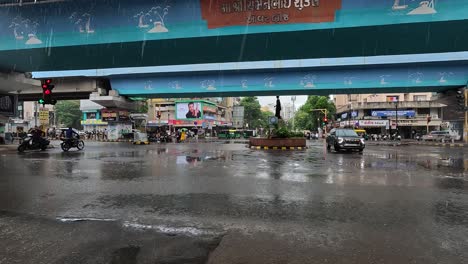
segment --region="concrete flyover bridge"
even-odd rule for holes
[[[240,1],[228,0],[167,1],[163,4],[139,0],[110,0],[105,2],[93,0],[13,1],[1,0],[0,5],[0,68],[6,75],[22,73],[37,79],[52,78],[59,80],[55,93],[73,94],[77,97],[86,97],[89,93],[113,89],[126,96],[163,97],[244,95],[358,93],[400,91],[441,91],[467,85],[467,76],[468,2],[463,0],[431,1],[413,1],[402,6],[395,1],[384,0],[272,1],[264,0],[261,5],[251,0]],[[27,87],[19,90],[14,83],[0,87],[1,91],[26,93]],[[34,93],[34,87],[30,88],[28,93]]]
[[[261,5],[252,0],[193,0],[181,1],[169,0],[164,2],[137,0],[48,0],[37,1],[0,0],[0,69],[22,72],[113,68],[254,61],[265,61],[366,56],[458,52],[467,50],[468,36],[468,2],[464,0],[426,1],[406,1],[405,5],[394,4],[402,1],[379,0],[275,1],[263,0]]]

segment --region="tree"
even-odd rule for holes
[[[263,117],[260,104],[257,98],[258,97],[245,97],[241,99],[240,105],[244,107],[244,122],[245,124],[249,124],[249,128],[257,128],[262,126],[262,121],[261,121]]]
[[[268,118],[275,115],[273,112],[267,111],[261,111],[261,117],[258,123],[258,127],[262,127],[265,128],[269,127],[269,122]]]
[[[324,118],[324,114],[320,111],[312,111],[318,109],[327,109],[328,111],[327,116],[328,120],[332,120],[336,112],[336,108],[334,104],[328,97],[322,96],[309,96],[305,104],[299,108],[294,117],[295,128],[302,130],[317,130]]]
[[[55,106],[55,111],[59,123],[66,127],[80,128],[81,126],[81,116],[82,114],[80,108],[80,103],[77,99],[73,101],[59,101]]]
[[[137,112],[139,113],[143,113],[147,114],[148,113],[149,105],[149,101],[143,101],[139,104]]]

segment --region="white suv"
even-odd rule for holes
[[[442,142],[443,141],[447,141],[456,140],[455,136],[450,135],[450,132],[448,131],[431,131],[428,135],[424,135],[422,138],[423,141],[438,141]]]

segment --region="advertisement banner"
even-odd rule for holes
[[[9,116],[14,116],[16,112],[17,102],[17,97],[13,95],[10,95],[0,94],[0,115]]]
[[[180,120],[187,119],[200,119],[203,117],[202,108],[202,104],[199,102],[178,102],[180,103],[176,103],[176,119]]]
[[[108,122],[111,121],[117,121],[117,112],[106,110],[102,110],[101,115],[102,113],[102,121]]]
[[[208,21],[208,28],[218,28],[230,26],[257,25],[291,24],[296,23],[313,23],[334,22],[336,13],[341,7],[341,0],[327,0],[325,1],[315,0],[224,0],[216,0],[212,1],[200,1],[202,14],[202,18]]]

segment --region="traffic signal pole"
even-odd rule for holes
[[[328,109],[312,109],[311,112],[314,112],[319,111],[324,114],[324,117],[327,118],[328,118]],[[324,130],[325,135],[327,132],[327,127],[325,123]]]
[[[36,101],[34,105],[35,107],[35,115],[34,113],[35,119],[34,117],[35,121],[35,127],[37,127],[38,123],[37,125],[38,113],[38,104]]]

